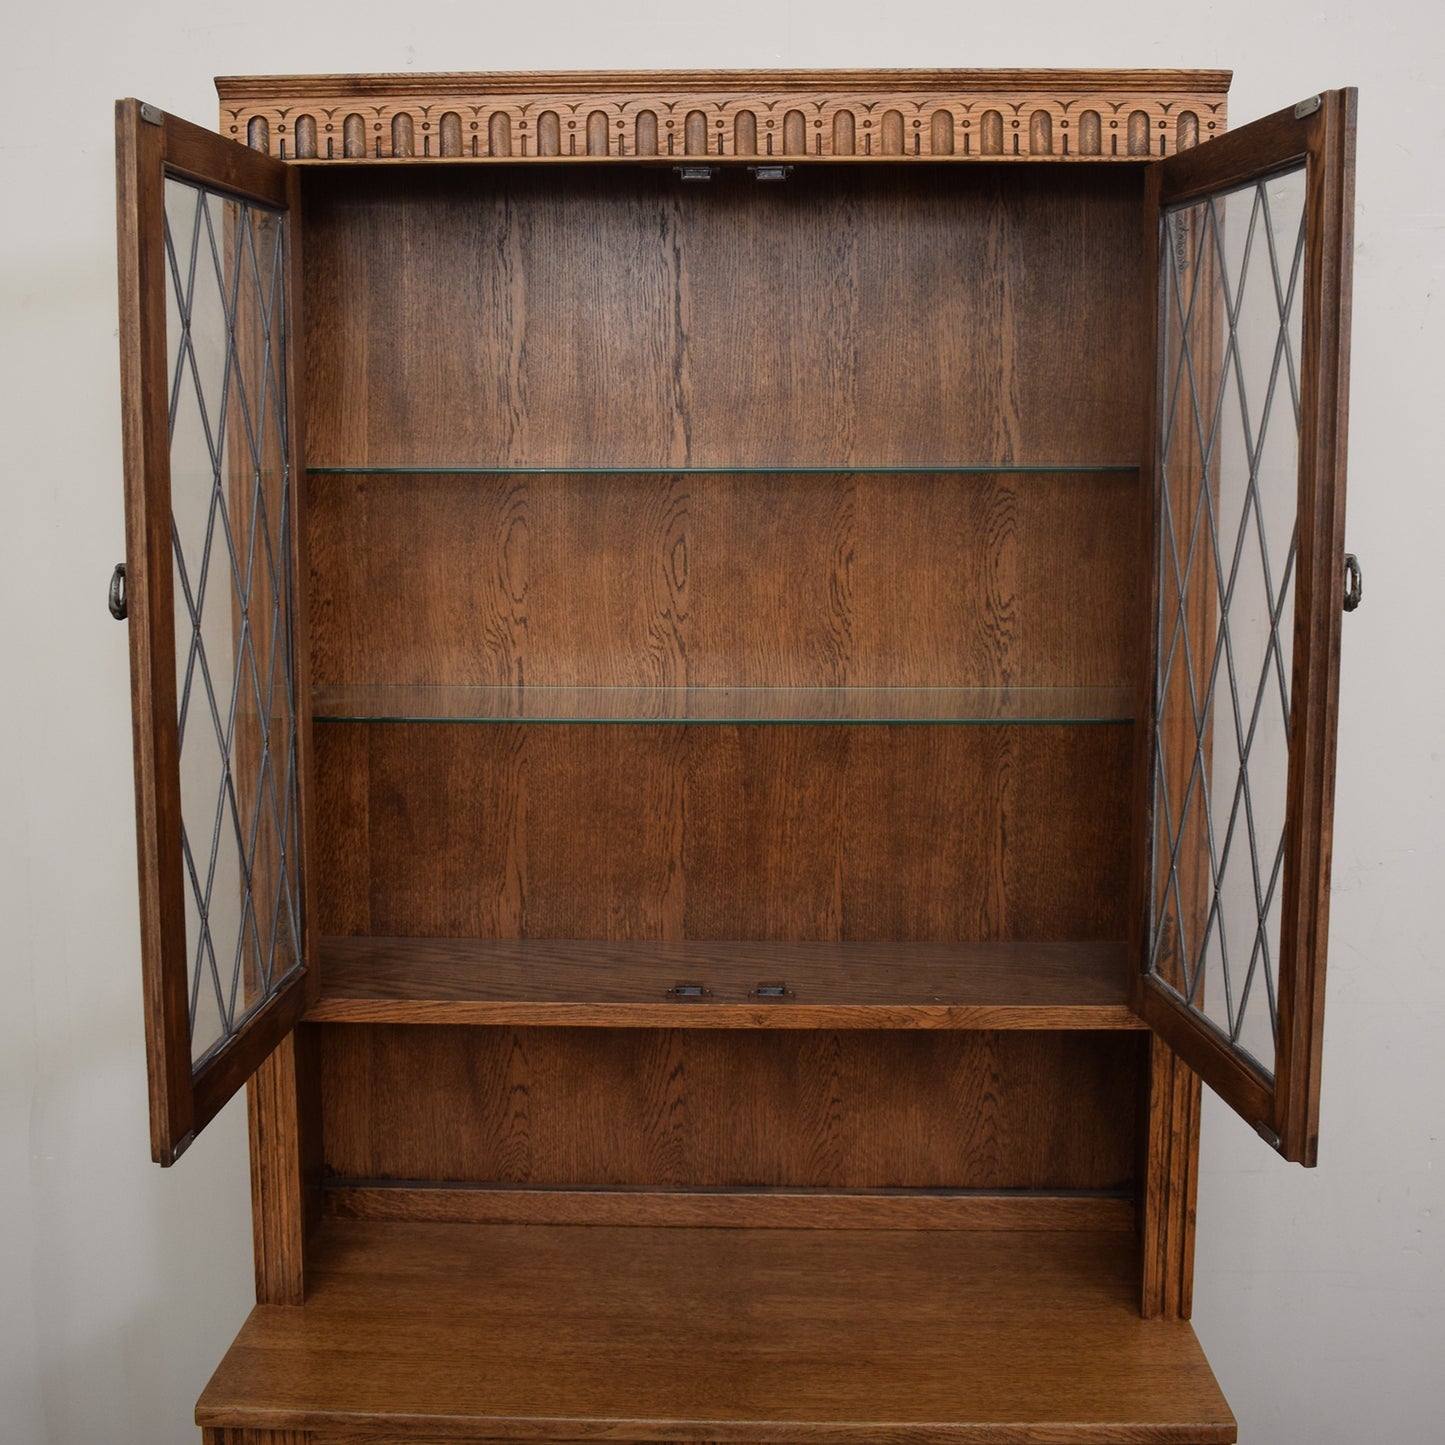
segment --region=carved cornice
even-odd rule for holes
[[[836,71],[534,73],[220,77],[221,132],[285,160],[492,160],[785,159],[791,163],[834,160],[1135,160],[1168,155],[1225,131],[1228,71]]]

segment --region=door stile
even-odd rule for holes
[[[1288,803],[1299,824],[1298,845],[1286,862],[1281,954],[1309,957],[1314,967],[1295,970],[1279,998],[1277,1131],[1282,1152],[1311,1166],[1317,1161],[1320,1078],[1338,722],[1338,695],[1343,616],[1347,440],[1353,239],[1356,91],[1328,93],[1310,135],[1310,162],[1319,179],[1309,198],[1307,223],[1320,239],[1307,282],[1320,324],[1305,336],[1301,381],[1300,560],[1294,648],[1295,692],[1304,702],[1297,716],[1302,745],[1293,750]]]
[[[284,349],[289,401],[288,459],[292,481],[291,563],[294,582],[292,592],[295,687],[294,703],[297,732],[297,868],[302,933],[298,943],[305,966],[303,978],[306,1007],[318,1001],[321,987],[321,974],[313,920],[317,917],[311,842],[315,797],[309,609],[310,586],[308,561],[305,389],[302,344],[304,333],[304,216],[302,175],[295,167],[287,169],[287,210],[292,219],[288,256],[287,325]]]
[[[193,1137],[195,1127],[189,1049],[187,975],[162,966],[162,959],[185,956],[187,950],[180,833],[179,747],[174,729],[153,726],[155,717],[176,717],[177,702],[169,483],[169,439],[166,410],[146,401],[167,395],[166,260],[163,243],[165,138],[161,128],[142,121],[138,104],[117,103],[117,162],[119,293],[126,529],[128,630],[130,646],[145,1033],[147,1044],[152,1153],[157,1162],[170,1163]]]

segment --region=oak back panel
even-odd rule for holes
[[[308,451],[313,465],[690,465],[1138,461],[1138,401],[1148,365],[1141,268],[1141,173],[1132,167],[913,166],[898,172],[842,165],[793,175],[784,185],[757,184],[739,167],[704,185],[688,185],[664,169],[554,166],[542,169],[307,171]]]
[[[912,1033],[521,1029],[395,1025],[325,1025],[320,1027],[327,1170],[346,1179],[443,1180],[529,1185],[708,1187],[780,1186],[849,1188],[1119,1189],[1132,1180],[1137,1072],[1143,1043],[1134,1033],[927,1031]]]
[[[1121,726],[800,726],[328,724],[317,727],[319,924],[325,934],[527,938],[991,941],[1093,941],[1124,937],[1129,827],[1129,729]]]

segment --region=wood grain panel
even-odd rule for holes
[[[1122,474],[1001,475],[315,476],[309,478],[313,665],[317,683],[518,686],[1127,686],[1134,681],[1133,627],[1137,572],[1130,544],[1139,531],[1137,476]]]
[[[352,1437],[778,1441],[1022,1445],[1026,1442],[1228,1442],[1235,1425],[1187,1322],[1141,1320],[1132,1306],[1137,1260],[1127,1234],[545,1228],[332,1222],[320,1234],[312,1292],[304,1309],[257,1308],[197,1404],[205,1425],[322,1429]]]
[[[1141,1039],[1132,1033],[922,1033],[491,1028],[473,1026],[321,1025],[326,1168],[332,1176],[353,1179],[442,1180],[531,1185],[770,1186],[833,1188],[1115,1189],[1127,1186],[1133,1175]]]
[[[327,723],[316,731],[318,879],[320,929],[327,934],[525,938],[996,941],[1121,939],[1128,872],[1129,729],[1122,727],[555,726]]]
[[[729,172],[706,186],[683,186],[666,170],[629,169],[626,188],[595,166],[490,172],[487,186],[448,168],[307,173],[307,384],[309,459],[313,464],[838,464],[958,461],[1138,461],[1137,399],[1146,380],[1138,174],[1000,167],[801,171],[780,187]]]

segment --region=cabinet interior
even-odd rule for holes
[[[1127,1005],[1132,736],[1138,652],[1141,436],[1149,366],[1139,170],[1132,166],[837,166],[763,183],[738,166],[695,185],[662,166],[307,169],[304,174],[305,487],[315,762],[313,852],[322,999],[314,1007],[325,1170],[335,1187],[377,1180],[519,1187],[1097,1192],[1127,1200],[1134,1188],[1147,1054]]]

